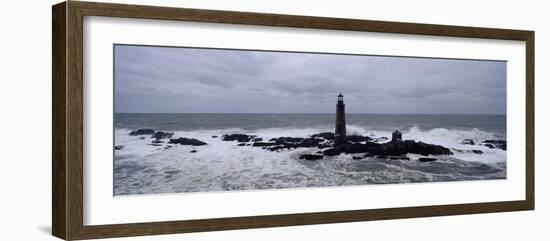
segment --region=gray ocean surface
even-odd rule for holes
[[[334,131],[335,114],[144,114],[116,113],[114,120],[115,126],[114,143],[125,148],[114,151],[114,195],[250,190],[267,189],[341,186],[353,185],[411,183],[498,179],[506,179],[506,150],[493,149],[477,144],[490,139],[506,140],[506,115],[433,115],[411,114],[346,114],[347,133],[389,138],[393,130],[401,130],[404,138],[449,147],[453,152],[453,156],[438,156],[438,161],[425,163],[416,160],[419,156],[409,154],[410,160],[396,160],[374,157],[356,161],[352,155],[344,154],[315,161],[300,160],[299,155],[318,152],[318,148],[299,148],[287,151],[273,152],[250,146],[237,146],[236,142],[221,141],[221,135],[238,133],[256,135],[266,140],[276,137],[304,137],[321,132]],[[194,138],[209,143],[203,147],[172,145],[166,142],[152,146],[150,137],[130,136],[129,131],[146,128],[176,133],[174,137]],[[463,139],[473,139],[477,145],[463,145]],[[473,150],[481,150],[483,154],[475,154]]]
[[[115,118],[116,127],[129,129],[148,128],[163,130],[208,130],[237,128],[245,130],[253,130],[269,128],[304,128],[327,127],[334,128],[335,114],[142,114],[116,113]],[[429,130],[437,128],[464,130],[477,129],[498,134],[506,139],[506,115],[460,115],[394,114],[359,114],[347,113],[346,118],[347,125],[355,125],[374,130],[404,130],[415,126],[423,130]]]

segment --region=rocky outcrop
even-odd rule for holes
[[[483,151],[479,150],[472,150],[472,153],[477,154],[483,154]]]
[[[272,141],[278,144],[283,144],[298,143],[303,141],[304,139],[305,138],[291,137],[279,137],[277,138],[273,138],[268,141]]]
[[[376,155],[393,156],[398,156],[410,153],[418,154],[426,156],[429,155],[451,155],[452,153],[448,148],[438,145],[429,144],[412,140],[407,140],[403,141],[395,141],[381,144],[372,142],[345,144],[324,150],[323,154],[330,156],[338,155],[344,153],[348,154],[363,153],[368,153]]]
[[[346,137],[346,141],[356,143],[363,142],[367,142],[372,141],[372,138],[367,136],[353,135],[351,135]]]
[[[254,147],[266,147],[270,146],[277,145],[276,143],[272,142],[255,142],[251,145]]]
[[[134,136],[141,136],[140,139],[144,139],[146,138],[142,136],[144,135],[151,135],[151,138],[158,140],[171,138],[174,134],[174,133],[160,131],[156,131],[152,129],[138,129],[130,132],[129,135]]]
[[[504,140],[495,140],[489,139],[491,140],[485,140],[480,142],[478,145],[481,145],[492,149],[496,149],[507,150],[507,142]],[[461,144],[468,145],[476,145],[476,144],[473,139],[464,139],[461,143]]]
[[[254,147],[259,147],[271,151],[278,151],[299,148],[317,148],[322,149],[316,156],[334,156],[342,154],[363,154],[363,156],[357,155],[352,158],[356,159],[360,159],[377,155],[382,158],[407,160],[406,154],[412,153],[425,156],[432,155],[452,155],[451,150],[443,146],[408,140],[404,141],[398,138],[386,143],[377,143],[382,139],[367,136],[353,135],[347,137],[345,142],[335,146],[334,134],[326,132],[312,135],[309,137],[285,137],[271,138],[268,142],[258,141],[250,144]],[[236,140],[240,142],[249,142],[254,140],[255,136],[242,134],[223,135],[222,140]],[[302,159],[314,157],[303,155]],[[245,146],[242,143],[238,146]]]
[[[307,138],[285,137],[273,138],[269,140],[271,144],[262,144],[269,147],[265,149],[272,151],[277,151],[285,149],[290,149],[303,147],[304,148],[318,147],[321,148],[321,144],[326,141],[325,139],[318,138],[312,137]]]
[[[488,147],[492,149],[495,148],[503,150],[507,150],[507,142],[504,140],[484,140],[481,144]]]
[[[324,158],[324,156],[323,155],[313,154],[302,154],[304,155],[300,155],[299,159],[312,160],[318,160]]]
[[[223,135],[222,137],[222,141],[233,141],[244,142],[248,142],[256,138],[256,135],[237,134],[229,134],[227,135]]]
[[[371,141],[372,142],[380,143],[385,142],[386,142],[390,139],[386,137],[373,137]]]
[[[383,159],[402,160],[409,160],[407,154],[411,153],[425,156],[432,155],[452,155],[451,150],[443,146],[414,141],[415,140],[403,140],[394,133],[394,138],[388,142],[388,137],[382,137],[355,135],[347,136],[345,141],[335,144],[335,133],[325,132],[312,135],[308,137],[279,137],[270,139],[266,141],[262,138],[255,135],[251,135],[235,133],[221,136],[221,141],[237,141],[239,147],[250,146],[265,149],[269,151],[278,151],[299,148],[316,148],[320,149],[317,153],[300,155],[299,159],[310,160],[317,160],[322,159],[327,156],[334,156],[342,154],[354,154],[352,158],[358,160],[376,156]],[[162,139],[172,138],[173,133],[151,130],[153,129],[138,129],[130,133],[130,135],[150,135],[155,139],[151,145],[163,145]],[[193,146],[200,146],[207,145],[207,143],[196,139],[190,138],[180,137],[176,139],[169,139],[168,143]],[[506,142],[498,140],[488,140],[483,142],[483,144],[495,146],[492,148],[506,148]],[[420,158],[419,161],[426,162],[437,160],[431,157],[425,158]],[[471,139],[467,139],[463,143],[470,145]],[[474,150],[471,152],[481,154],[481,151]],[[212,138],[218,138],[218,136],[212,136]],[[114,150],[119,150],[117,146]],[[192,153],[197,152],[194,149]]]
[[[156,138],[154,139],[158,140],[171,138],[174,134],[174,133],[158,131],[156,132],[152,135],[152,138]]]
[[[468,145],[475,145],[475,143],[473,139],[464,139],[461,143],[461,144]]]
[[[421,162],[432,162],[437,160],[437,158],[421,157],[417,160]]]
[[[151,129],[140,129],[132,131],[128,134],[132,136],[145,135],[151,135],[155,134],[155,130]]]
[[[193,146],[198,146],[207,145],[207,143],[201,141],[196,139],[180,137],[181,138],[174,139],[170,139],[169,142],[171,144],[190,145]]]
[[[405,155],[397,156],[390,156],[380,155],[376,157],[379,158],[395,160],[410,160],[410,158]]]

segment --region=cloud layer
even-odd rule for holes
[[[340,91],[344,94],[348,113],[491,114],[506,114],[506,62],[465,60],[321,54],[253,51],[115,45],[115,111],[119,113],[333,113],[336,96]]]

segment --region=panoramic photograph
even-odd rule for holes
[[[114,196],[124,195],[310,188],[346,186],[506,179],[507,160],[506,135],[506,61],[362,55],[180,47],[118,45],[114,46],[114,174]]]

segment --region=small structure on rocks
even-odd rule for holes
[[[394,131],[392,134],[392,138],[391,142],[399,142],[403,141],[402,138],[402,133],[398,130]]]

